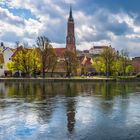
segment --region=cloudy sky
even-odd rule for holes
[[[77,48],[82,50],[84,49],[88,49],[94,45],[105,44],[111,44],[115,49],[119,50],[127,48],[129,52],[130,56],[140,56],[140,10],[139,6],[140,4],[140,0],[0,0],[0,43],[2,40],[6,44],[13,44],[17,41],[24,42],[29,42],[29,44],[35,44],[36,36],[44,35],[48,37],[51,41],[54,47],[65,47],[65,40],[66,34],[67,20],[69,13],[69,7],[71,2],[73,9],[73,15],[75,22],[75,32],[76,38]]]

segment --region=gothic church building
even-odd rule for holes
[[[75,41],[76,43],[75,38],[75,34],[74,21],[72,13],[72,8],[70,7],[69,17],[68,20],[67,25],[67,29],[66,44],[66,48],[55,48],[55,51],[58,57],[62,57],[64,52],[67,50],[74,51],[72,52],[76,53],[76,45]]]

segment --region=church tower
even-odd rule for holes
[[[74,28],[74,20],[72,14],[72,9],[70,6],[69,19],[68,17],[67,30],[66,45],[66,49],[69,50],[70,50],[76,53],[75,37]]]

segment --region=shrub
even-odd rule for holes
[[[136,76],[136,77],[140,77],[140,71]]]

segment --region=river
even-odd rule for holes
[[[140,83],[138,82],[119,83],[115,82],[58,82],[48,83],[28,82],[24,83],[6,82],[7,83],[1,82],[0,85],[0,140],[139,140],[140,138]]]

